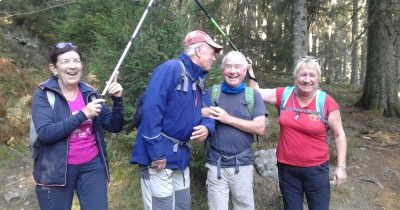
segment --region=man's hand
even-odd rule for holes
[[[151,162],[151,168],[158,170],[161,170],[166,168],[166,159],[162,159],[160,160],[156,160]]]
[[[203,142],[207,139],[209,132],[207,128],[203,125],[201,125],[193,127],[192,137],[191,135],[190,139],[197,143],[199,143]]]
[[[209,117],[216,120],[220,121],[222,123],[229,124],[229,123],[231,116],[223,109],[219,107],[215,107],[211,106],[209,110]]]
[[[210,108],[208,107],[203,107],[201,110],[202,117],[206,117],[209,118],[210,116]]]

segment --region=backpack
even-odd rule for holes
[[[133,121],[132,123],[133,127],[138,128],[141,122],[142,116],[142,109],[143,103],[145,99],[145,93],[143,90],[138,96],[135,101],[135,112],[133,116]],[[176,88],[178,91],[182,90],[185,92],[189,91],[188,90],[188,78],[189,76],[192,81],[195,80],[188,74],[187,73],[186,69],[182,61],[178,59],[177,59],[179,62],[182,68],[181,74],[181,78]],[[193,90],[197,89],[196,88],[196,84],[194,82],[193,84]]]
[[[287,110],[311,114],[315,114],[319,115],[324,124],[327,125],[327,120],[325,116],[325,111],[324,106],[325,104],[326,92],[322,91],[323,90],[318,89],[316,95],[316,99],[315,103],[316,111],[314,112],[309,110],[305,110],[300,108],[286,108],[286,104],[295,87],[293,86],[287,86],[289,87],[285,87],[282,97],[281,105],[280,108],[279,113],[283,110]]]
[[[31,116],[30,129],[30,134],[29,139],[30,143],[29,146],[32,151],[35,145],[36,147],[36,143],[38,138],[38,134],[32,119],[32,117]],[[55,96],[54,92],[46,90],[47,99],[52,109],[54,110]]]
[[[245,89],[245,100],[249,114],[252,116],[254,108],[254,89],[246,86]],[[221,91],[221,84],[216,84],[212,86],[211,94],[210,98],[213,105],[214,106],[218,106],[219,102],[220,95]]]

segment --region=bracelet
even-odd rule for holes
[[[258,82],[256,78],[255,77],[251,77],[249,74],[249,79],[254,81],[257,82]]]
[[[341,168],[346,169],[346,166],[336,166],[336,168]]]

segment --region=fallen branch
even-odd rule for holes
[[[376,180],[378,179],[374,177],[362,176],[358,178],[360,181],[371,182],[375,184],[381,188],[382,189],[384,189],[383,185],[381,184],[379,180]]]

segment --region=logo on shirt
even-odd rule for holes
[[[320,119],[320,115],[316,114],[311,114],[313,113],[309,114],[308,113],[308,118],[313,121],[319,121]]]
[[[85,139],[89,137],[93,132],[92,125],[92,119],[87,119],[89,120],[84,121],[79,127],[72,132],[71,137],[71,138],[78,139]],[[75,114],[79,112],[80,111],[76,111],[72,113]]]

